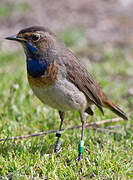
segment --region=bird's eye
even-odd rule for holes
[[[39,40],[40,39],[40,35],[38,34],[36,34],[32,36],[32,40],[35,42]]]

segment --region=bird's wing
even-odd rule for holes
[[[94,103],[101,111],[103,113],[101,97],[100,99],[99,90],[100,92],[101,88],[100,86],[89,73],[86,69],[83,64],[81,64],[79,60],[70,52],[69,53],[68,52],[64,58],[63,56],[63,63],[65,64],[67,77],[66,78],[77,86],[86,96],[88,100],[89,101]]]

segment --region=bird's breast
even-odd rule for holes
[[[40,65],[36,64],[32,65],[30,64],[29,66],[31,67],[27,68],[27,74],[29,83],[31,86],[42,87],[51,85],[55,83],[58,79],[58,65],[56,61],[54,60],[51,64],[47,65]]]
[[[45,86],[37,86],[32,84],[31,87],[34,93],[43,103],[48,105],[59,110],[65,111],[69,111],[69,110],[73,111],[74,110],[83,111],[87,108],[88,104],[87,99],[83,92],[80,91],[74,84],[70,82],[66,79],[60,79],[55,82],[55,83],[48,86],[44,85]]]

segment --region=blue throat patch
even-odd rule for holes
[[[27,56],[31,58],[37,58],[38,54],[37,56],[38,48],[34,47],[31,43],[27,42],[25,44],[26,46]]]
[[[28,74],[35,78],[40,77],[42,74],[43,76],[49,64],[44,61],[39,60],[38,50],[39,49],[33,46],[32,45],[32,44],[27,42],[25,45],[26,45],[27,57],[27,68]]]
[[[48,66],[48,64],[43,61],[37,60],[28,60],[27,58],[27,68],[28,74],[35,78],[40,77],[42,74],[43,76]]]

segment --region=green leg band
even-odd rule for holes
[[[83,154],[83,149],[84,141],[82,139],[80,142],[79,149],[78,147],[79,154]]]
[[[78,150],[79,152],[79,154],[83,154],[83,147],[79,146]]]

